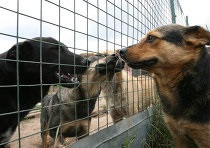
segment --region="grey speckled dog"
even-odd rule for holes
[[[80,138],[87,136],[90,124],[91,118],[90,116],[95,106],[96,101],[101,91],[101,85],[105,80],[113,77],[114,73],[121,71],[124,67],[124,62],[115,55],[114,54],[110,56],[98,55],[93,55],[88,58],[90,61],[90,65],[88,69],[85,74],[80,77],[81,84],[80,86],[72,89],[61,88],[60,93],[58,92],[54,95],[49,95],[45,97],[44,102],[45,109],[43,114],[44,126],[46,132],[44,132],[44,146],[47,147],[47,138],[48,132],[51,137],[55,139],[56,135],[57,129],[62,129],[63,132],[58,132],[60,136],[59,137],[60,142],[63,143],[62,139],[66,137],[72,137],[76,136]],[[60,133],[62,134],[63,138],[61,138]],[[59,105],[60,101],[63,104]]]

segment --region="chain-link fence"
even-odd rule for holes
[[[8,144],[11,148],[16,147],[53,147],[58,146],[91,147],[127,147],[144,146],[147,133],[147,130],[151,129],[152,114],[152,108],[156,103],[155,85],[151,77],[146,71],[140,70],[132,70],[117,56],[117,50],[130,45],[138,43],[141,38],[150,30],[156,27],[167,24],[174,23],[185,25],[186,21],[182,9],[178,0],[70,0],[18,0],[12,1],[0,0],[0,7],[1,21],[0,29],[1,51],[0,60],[1,69],[0,88],[1,97],[0,110],[0,147]]]

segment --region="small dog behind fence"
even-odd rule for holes
[[[89,61],[90,61],[90,65],[85,74],[80,77],[79,79],[81,82],[80,86],[72,89],[62,88],[54,95],[49,95],[44,98],[44,103],[43,118],[44,128],[45,131],[42,136],[44,139],[44,147],[48,147],[47,141],[47,137],[48,133],[54,139],[58,139],[63,145],[63,140],[67,137],[75,137],[79,138],[79,139],[88,135],[90,126],[91,118],[91,114],[95,106],[96,101],[101,91],[101,86],[104,81],[108,79],[112,79],[114,74],[121,71],[124,67],[124,62],[115,55],[105,56],[103,54],[99,55],[93,55],[88,57]]]

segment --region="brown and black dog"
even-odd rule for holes
[[[162,103],[165,116],[165,121],[175,141],[176,147],[183,148],[190,147],[191,141],[194,141],[198,147],[210,147],[210,57],[205,46],[210,44],[210,33],[201,27],[197,26],[186,27],[178,25],[172,24],[170,25],[166,25],[155,29],[149,32],[139,43],[120,50],[120,54],[130,67],[137,69],[141,68],[146,70],[153,74]]]

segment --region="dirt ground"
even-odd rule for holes
[[[27,119],[21,122],[20,127],[20,133],[21,141],[20,139],[21,148],[41,148],[42,146],[42,141],[40,131],[41,131],[40,127],[40,115],[38,114],[37,113],[34,117],[33,115],[31,119]],[[93,110],[93,114],[97,114],[98,112],[98,103],[99,105],[99,112],[104,112],[102,115],[98,116],[94,116],[92,119],[90,129],[90,134],[96,133],[97,132],[102,129],[112,125],[112,119],[108,113],[104,111],[105,109],[105,107],[104,107],[106,103],[104,99],[103,99],[98,102],[96,102],[96,106],[94,112]],[[16,140],[14,142],[10,143],[10,148],[19,148],[18,133],[18,129],[16,129],[16,131],[12,138],[12,140]],[[70,145],[76,142],[76,138],[68,138],[64,140],[70,144]],[[53,139],[48,136],[48,140],[51,148],[52,146],[53,148],[54,144]],[[62,147],[66,147],[64,146],[59,146]]]

